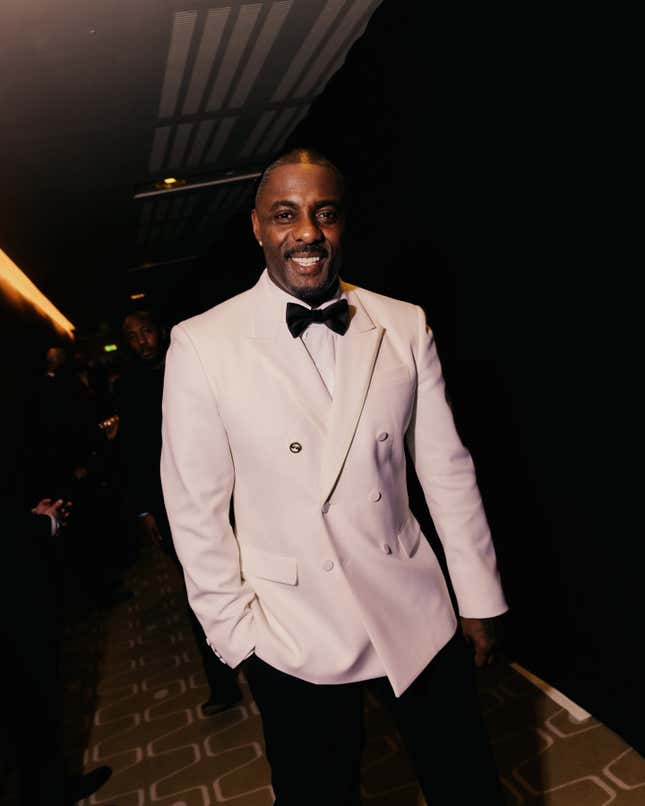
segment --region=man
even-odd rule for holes
[[[36,381],[27,402],[28,421],[25,437],[30,466],[29,473],[31,490],[39,497],[53,494],[64,497],[70,496],[78,481],[87,477],[92,438],[95,425],[84,402],[80,385],[70,369],[65,348],[58,346],[53,346],[47,349],[45,356],[45,371]]]
[[[361,684],[370,679],[391,707],[426,797],[433,804],[496,804],[503,803],[477,700],[465,635],[480,666],[492,657],[494,618],[506,611],[494,552],[469,453],[460,442],[446,401],[440,363],[421,308],[339,282],[346,211],[343,178],[328,160],[308,150],[293,150],[272,163],[260,179],[252,215],[253,232],[264,252],[267,268],[253,288],[174,328],[166,365],[163,424],[162,483],[176,550],[184,569],[189,599],[215,652],[234,668],[248,657],[248,678],[261,715],[278,806],[354,806],[359,803],[359,762],[363,738]],[[405,475],[406,441],[442,544],[459,607],[460,631],[440,565],[409,509]],[[231,495],[235,516],[234,528],[228,518]]]
[[[125,372],[118,384],[117,399],[123,466],[130,506],[148,538],[157,543],[176,561],[163,500],[159,470],[159,461],[161,450],[161,407],[166,340],[164,332],[153,313],[148,310],[136,310],[126,316],[122,325],[123,336],[134,357],[134,363],[129,372]],[[211,695],[201,707],[203,715],[210,716],[233,706],[242,699],[235,672],[216,658],[207,646],[203,631],[192,610],[188,608],[189,617],[202,660]]]
[[[164,509],[158,469],[158,460],[161,448],[161,402],[163,386],[164,340],[163,332],[151,311],[142,310],[132,312],[125,317],[122,324],[123,339],[133,358],[132,364],[116,384],[116,396],[119,421],[119,435],[130,506],[138,517],[144,533],[155,542],[162,542],[159,523],[163,529]]]
[[[45,353],[46,369],[27,390],[25,403],[24,436],[24,452],[26,483],[30,501],[45,497],[73,499],[75,507],[75,517],[66,535],[63,565],[84,591],[89,605],[100,607],[108,605],[119,599],[115,589],[119,582],[109,573],[111,564],[105,561],[114,551],[115,535],[113,511],[104,499],[110,490],[102,485],[103,446],[107,442],[99,427],[99,421],[93,398],[81,381],[64,348],[52,345]],[[98,511],[104,512],[101,518],[95,517]]]
[[[71,805],[93,794],[111,777],[111,767],[101,766],[86,773],[73,774],[66,769],[64,733],[63,690],[60,662],[62,619],[60,603],[62,593],[56,543],[65,539],[61,533],[66,526],[71,504],[62,500],[42,499],[30,511],[17,506],[13,495],[6,497],[7,487],[2,483],[0,490],[4,529],[3,562],[0,568],[0,639],[3,649],[3,660],[0,677],[4,692],[11,692],[6,698],[0,740],[0,745],[12,746],[15,756],[19,803],[23,806]],[[35,736],[42,742],[43,752],[34,753]],[[27,590],[29,599],[28,606],[21,606]]]

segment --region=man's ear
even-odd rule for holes
[[[259,244],[262,245],[260,233],[260,226],[258,217],[257,212],[254,207],[251,212],[251,216],[253,232],[256,239]]]

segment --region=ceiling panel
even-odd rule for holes
[[[178,172],[191,175],[228,168],[259,160],[280,146],[342,63],[349,49],[364,29],[379,0],[281,0],[277,2],[251,3],[231,3],[225,6],[178,11],[173,16],[161,93],[158,121],[152,140],[149,168],[152,179]]]
[[[0,101],[3,113],[0,144],[5,192],[0,204],[0,245],[62,308],[95,309],[107,303],[110,292],[119,298],[131,269],[153,273],[157,267],[179,265],[208,251],[236,212],[249,203],[253,178],[301,122],[368,23],[381,0],[141,0],[56,0],[7,0],[0,13]],[[170,175],[182,182],[167,198],[141,195],[166,192],[159,182]]]

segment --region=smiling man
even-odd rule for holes
[[[314,306],[328,299],[338,286],[338,276],[342,259],[341,243],[344,227],[344,184],[341,176],[333,167],[311,161],[311,155],[303,155],[297,172],[288,164],[277,163],[262,176],[256,195],[256,206],[252,213],[253,231],[264,252],[269,275],[275,284],[291,295]]]
[[[496,618],[507,610],[497,570],[495,554],[469,454],[458,437],[446,398],[439,359],[421,308],[356,287],[339,280],[346,213],[343,177],[324,156],[299,148],[270,163],[259,181],[252,218],[253,233],[264,251],[266,268],[253,288],[173,328],[164,384],[162,482],[175,547],[183,568],[190,602],[216,655],[233,668],[242,663],[261,713],[277,806],[357,806],[360,802],[360,757],[363,743],[362,694],[366,680],[391,708],[426,797],[432,804],[503,804],[478,703],[472,667],[486,664],[493,655]],[[406,484],[406,443],[443,545],[460,613],[455,614],[439,562],[409,508]]]

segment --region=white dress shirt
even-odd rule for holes
[[[334,386],[336,341],[343,337],[329,328],[325,323],[311,323],[299,337],[305,346],[321,378],[331,397],[333,396]],[[278,294],[284,300],[285,312],[285,327],[287,327],[286,320],[286,306],[288,302],[295,303],[310,310],[314,308],[307,303],[289,294],[274,283],[266,272],[264,276],[267,287],[271,288],[271,293]],[[347,296],[339,289],[336,294],[317,308],[322,309]]]

